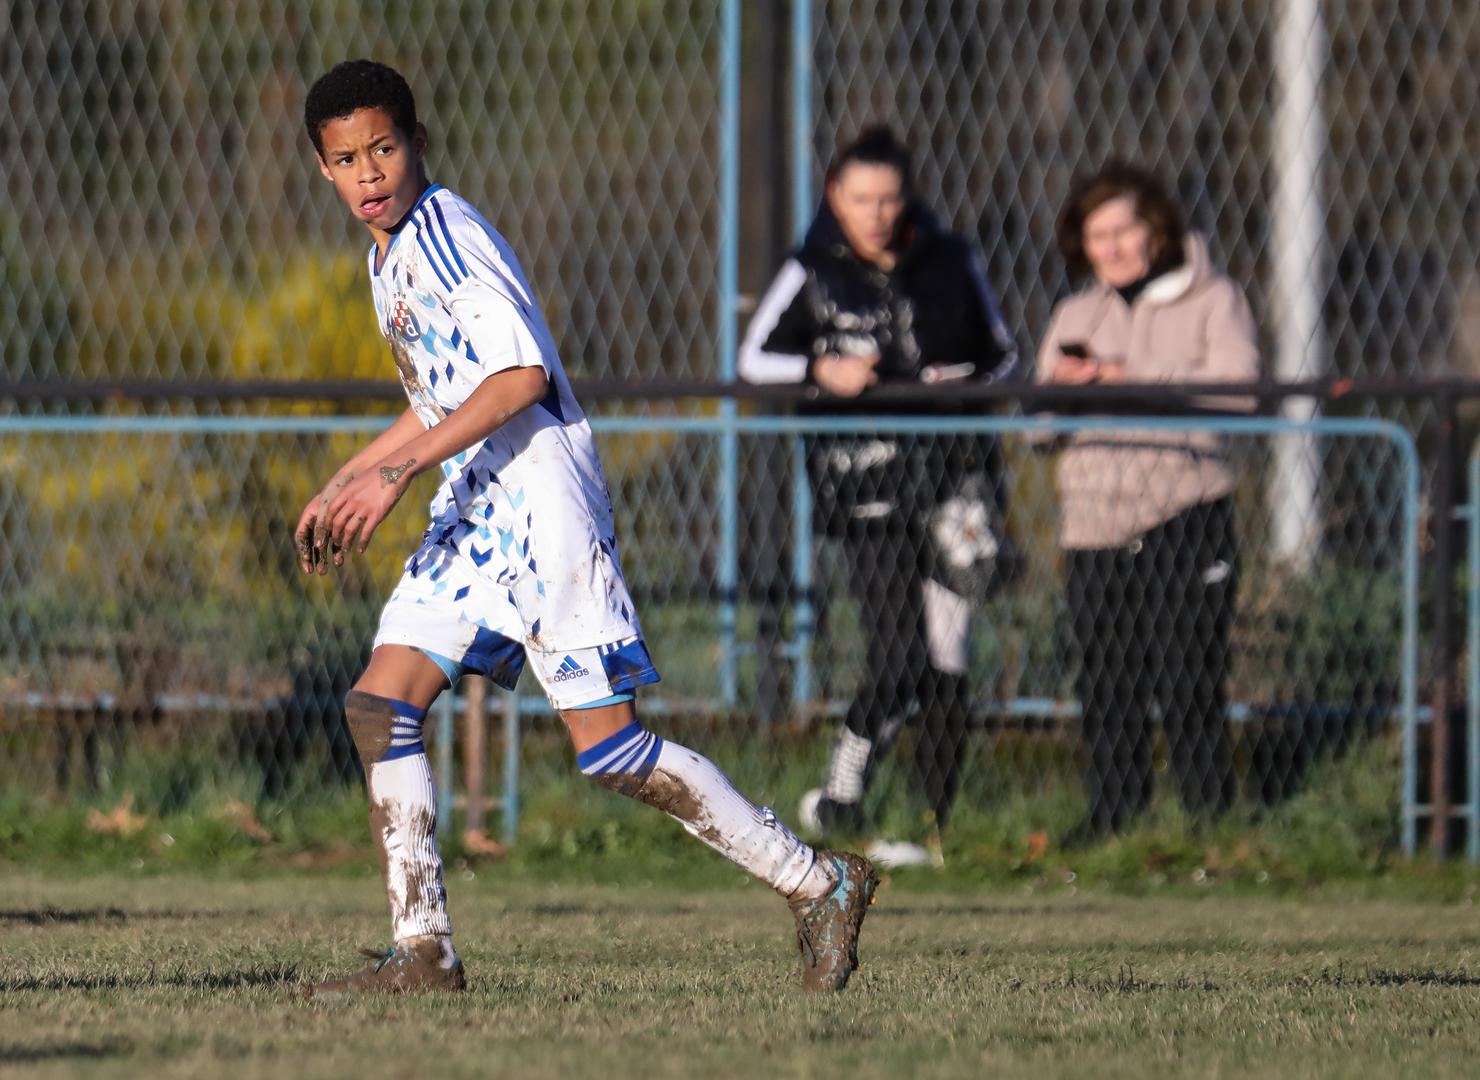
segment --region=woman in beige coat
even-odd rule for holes
[[[1233,501],[1235,478],[1223,440],[1211,435],[1147,431],[1083,432],[1067,441],[1056,476],[1062,507],[1060,539],[1068,567],[1068,600],[1081,667],[1079,684],[1087,762],[1088,818],[1071,839],[1089,839],[1118,831],[1146,808],[1152,796],[1154,716],[1160,715],[1183,805],[1196,816],[1224,811],[1235,796],[1224,687],[1237,580]],[[1211,266],[1205,241],[1183,229],[1181,211],[1152,176],[1134,167],[1114,163],[1076,186],[1058,224],[1058,244],[1072,274],[1093,275],[1093,284],[1057,305],[1038,354],[1037,381],[1065,385],[1254,382],[1259,371],[1256,331],[1247,301],[1238,286]],[[1230,411],[1248,411],[1249,400],[1230,396],[1202,403]]]

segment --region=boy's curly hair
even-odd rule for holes
[[[347,116],[362,108],[382,108],[406,135],[411,136],[418,127],[414,97],[406,80],[392,67],[367,59],[358,59],[339,63],[312,85],[306,98],[304,112],[305,127],[317,153],[323,156],[322,127],[332,120]]]

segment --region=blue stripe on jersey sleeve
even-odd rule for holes
[[[440,226],[448,249],[464,277],[468,275],[468,270],[458,251],[446,222],[439,203],[434,200],[428,203]]]
[[[439,268],[436,260],[426,243],[424,235],[418,231],[417,241],[423,252],[428,263],[448,293],[452,291],[453,286]]]
[[[433,247],[441,258],[443,265],[454,284],[460,283],[463,275],[459,275],[457,271],[443,249],[431,220],[430,211],[424,208],[421,212],[421,219],[425,227],[418,232],[419,239],[424,236],[429,237]]]

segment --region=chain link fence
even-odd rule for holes
[[[908,135],[916,151],[920,191],[942,218],[980,240],[1005,306],[1030,340],[1046,325],[1052,305],[1069,287],[1049,240],[1072,179],[1114,155],[1148,163],[1175,183],[1195,226],[1209,234],[1217,257],[1246,288],[1256,311],[1268,316],[1275,310],[1279,108],[1285,90],[1277,59],[1282,35],[1295,34],[1320,72],[1316,108],[1297,123],[1315,127],[1321,147],[1319,172],[1308,193],[1323,221],[1324,252],[1305,268],[1319,303],[1328,356],[1313,348],[1312,374],[1328,370],[1347,377],[1480,372],[1480,91],[1471,57],[1480,46],[1480,7],[1446,0],[1374,0],[1306,4],[1281,0],[1186,0],[1173,4],[1111,0],[1094,4],[859,3],[814,5],[812,179],[816,180],[838,141],[872,122],[889,122]],[[1313,18],[1281,23],[1302,9]],[[1276,338],[1268,333],[1266,355],[1275,355]]]
[[[1129,503],[1157,519],[1141,545],[1124,544],[1086,580],[1076,552],[1065,551],[1051,440],[1081,433],[1087,421],[877,422],[871,425],[760,418],[739,421],[740,503],[750,510],[733,528],[769,521],[768,543],[727,542],[710,492],[721,485],[723,420],[597,420],[618,516],[624,567],[664,681],[642,701],[653,721],[701,740],[790,812],[807,788],[836,788],[839,721],[873,744],[855,767],[857,827],[919,836],[931,810],[966,830],[1070,832],[1100,800],[1107,831],[1177,815],[1175,791],[1193,816],[1286,803],[1318,776],[1363,813],[1378,805],[1391,841],[1399,824],[1400,743],[1415,739],[1417,467],[1401,430],[1319,424],[1319,460],[1327,478],[1358,477],[1325,507],[1317,559],[1297,573],[1270,555],[1267,489],[1274,443],[1301,434],[1276,420],[1225,421],[1221,438],[1204,421],[1126,420],[1106,434],[1225,448],[1231,494],[1185,508],[1150,476],[1186,451],[1126,448],[1093,497],[1111,518]],[[0,779],[8,793],[186,805],[197,799],[288,800],[358,774],[340,702],[364,664],[380,609],[423,525],[412,498],[378,533],[370,554],[328,577],[301,578],[289,536],[297,509],[376,422],[288,419],[16,421],[0,436],[0,525],[7,539],[0,569]],[[841,493],[835,477],[888,445],[905,465],[981,453],[997,462],[998,491],[914,483]],[[490,708],[522,710],[528,732],[518,789],[535,794],[569,778],[564,741],[532,682],[519,699],[492,693]],[[450,721],[440,732],[445,795],[466,785],[454,776]],[[917,493],[883,516],[848,510],[903,490]],[[726,552],[737,552],[736,595],[719,589]],[[521,754],[505,734],[491,752]]]
[[[311,81],[342,59],[370,55],[407,73],[431,134],[430,170],[476,204],[508,237],[535,283],[571,374],[633,377],[713,375],[716,364],[719,8],[713,3],[644,2],[496,5],[455,0],[347,5],[316,0],[226,6],[168,0],[68,0],[55,4],[9,4],[0,45],[1,180],[9,196],[0,214],[0,379],[107,379],[387,378],[384,352],[364,293],[364,238],[319,177],[302,124],[303,98]]]
[[[1143,160],[1167,175],[1260,317],[1271,369],[1287,357],[1279,268],[1282,110],[1289,97],[1280,44],[1296,33],[1319,77],[1306,123],[1320,149],[1308,192],[1321,240],[1306,274],[1317,315],[1289,370],[1350,376],[1480,375],[1480,35],[1480,6],[1441,0],[1048,3],[729,3],[719,0],[494,5],[442,0],[403,4],[278,0],[253,7],[168,0],[67,0],[6,6],[0,18],[0,381],[386,379],[390,370],[369,309],[360,235],[318,178],[300,122],[306,85],[340,58],[371,54],[406,71],[432,132],[431,170],[487,212],[519,253],[575,377],[635,379],[722,377],[741,299],[769,277],[756,220],[804,225],[833,146],[873,121],[895,124],[915,150],[920,192],[942,218],[978,241],[1020,347],[1028,353],[1068,285],[1050,238],[1071,178],[1114,154]],[[324,779],[357,775],[339,708],[417,523],[404,510],[368,559],[329,583],[295,581],[286,518],[351,447],[359,427],[65,427],[6,429],[0,445],[0,779],[13,793],[180,804],[206,787],[289,802]],[[733,436],[658,422],[603,435],[629,574],[665,677],[660,706],[781,807],[823,781],[837,721],[869,669],[855,552],[814,519],[813,444],[782,429]],[[1395,628],[1413,587],[1401,562],[1401,466],[1385,441],[1325,432],[1288,460],[1318,462],[1322,542],[1305,571],[1292,576],[1266,548],[1272,494],[1289,481],[1269,456],[1288,436],[1233,436],[1238,573],[1225,676],[1231,772],[1239,806],[1280,804],[1320,774],[1338,818],[1399,828],[1395,714],[1406,661]],[[981,600],[970,644],[971,721],[954,830],[1069,829],[1086,814],[1079,654],[1048,458],[1003,429],[1004,528],[1025,554],[1020,572]],[[919,790],[902,753],[882,754],[867,799],[882,828],[919,835]],[[523,791],[549,786],[564,753],[550,723],[532,718]],[[1120,734],[1163,792],[1178,790],[1177,752],[1162,733],[1140,742]],[[749,154],[791,138],[781,183],[734,184]],[[725,76],[770,105],[740,128]],[[794,67],[749,62],[781,33],[792,35]],[[1427,439],[1433,417],[1422,406],[1382,408]],[[1168,703],[1152,695],[1144,712],[1165,725]],[[715,506],[730,476],[738,497]]]
[[[373,54],[407,71],[432,131],[431,169],[483,208],[522,254],[573,374],[627,377],[718,375],[725,4],[715,1],[497,6],[448,0],[409,5],[290,0],[254,7],[140,0],[66,0],[9,6],[0,46],[0,178],[10,196],[0,215],[0,378],[384,377],[383,350],[363,305],[359,236],[317,177],[300,122],[306,84],[342,57]],[[1379,0],[1313,5],[1317,22],[1283,31],[1279,0],[977,4],[802,4],[805,67],[785,93],[801,109],[807,155],[793,162],[798,188],[811,190],[834,146],[872,121],[894,123],[916,148],[921,192],[943,218],[978,239],[1021,343],[1030,344],[1067,285],[1049,238],[1072,177],[1115,154],[1146,160],[1170,178],[1261,315],[1273,309],[1280,34],[1307,34],[1319,74],[1320,169],[1310,194],[1324,223],[1325,249],[1309,269],[1329,350],[1309,363],[1347,376],[1480,371],[1480,90],[1471,57],[1480,49],[1480,8],[1447,0]],[[764,4],[740,6],[747,48],[790,25]]]

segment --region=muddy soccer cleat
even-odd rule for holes
[[[343,978],[328,980],[306,988],[306,995],[313,1000],[327,1000],[359,994],[396,993],[431,991],[463,991],[466,986],[464,967],[449,943],[435,936],[412,937],[398,943],[383,955],[364,949],[365,955],[377,958],[377,963]]]
[[[796,920],[797,940],[801,955],[803,988],[809,991],[842,991],[858,964],[857,945],[862,921],[873,901],[878,879],[872,864],[861,856],[846,852],[822,851],[817,857],[829,859],[837,870],[839,882],[832,892],[821,898],[795,902],[791,906]]]

